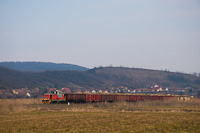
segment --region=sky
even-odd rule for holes
[[[200,72],[200,0],[98,0],[58,0],[0,0],[0,62],[7,61],[37,61],[44,62],[65,63],[74,64],[90,68],[102,66],[119,66],[141,68],[159,70],[165,70],[176,71],[188,73],[196,72]]]

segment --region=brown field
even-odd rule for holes
[[[45,105],[41,104],[41,99],[0,99],[0,132],[200,132],[200,99],[193,99],[189,101],[177,101],[173,100],[163,101],[151,101],[131,103],[122,102],[118,103],[75,104],[68,105],[64,104],[47,104]]]

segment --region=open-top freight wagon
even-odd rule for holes
[[[44,97],[42,101],[44,103],[69,103],[67,102],[74,103],[85,103],[89,102],[93,103],[98,102],[109,102],[124,101],[131,102],[144,101],[161,100],[165,100],[175,98],[184,100],[188,100],[188,97],[186,96],[167,95],[145,95],[127,94],[123,94],[119,93],[115,94],[115,93],[110,94],[96,93],[95,94],[91,93],[72,93],[64,94],[57,90],[56,91],[52,91],[54,92],[44,94]]]

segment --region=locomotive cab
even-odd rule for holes
[[[54,91],[53,91],[49,93],[44,94],[43,98],[42,103],[46,104],[47,103],[64,103],[65,99],[64,101],[64,94],[60,91],[56,90]]]

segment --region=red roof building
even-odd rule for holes
[[[48,88],[47,91],[48,92],[54,91],[58,89],[56,88]]]

